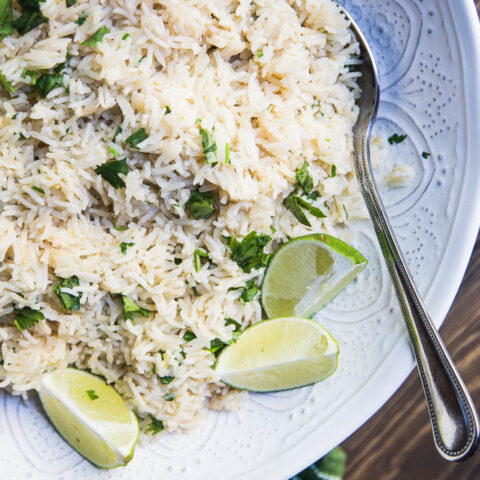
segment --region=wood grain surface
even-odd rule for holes
[[[341,445],[347,453],[347,465],[344,480],[480,480],[480,451],[462,463],[450,463],[444,460],[436,453],[422,388],[416,371],[414,371],[386,405],[360,429]],[[480,234],[460,289],[449,313],[440,330],[441,335],[478,409],[480,408]],[[480,15],[480,0],[475,0],[477,10]]]

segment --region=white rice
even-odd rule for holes
[[[143,419],[150,414],[162,420],[169,431],[197,427],[206,408],[237,409],[243,394],[227,391],[212,368],[215,358],[207,349],[214,338],[230,340],[234,326],[225,324],[225,318],[233,318],[244,326],[260,321],[263,315],[258,298],[244,305],[237,300],[241,292],[229,289],[244,286],[248,279],[260,280],[262,269],[246,274],[232,259],[222,235],[232,235],[240,239],[253,231],[273,236],[265,251],[272,252],[282,241],[311,232],[338,233],[336,227],[365,214],[354,177],[352,159],[352,127],[357,118],[355,73],[348,71],[358,48],[336,4],[329,0],[80,0],[68,9],[61,0],[48,0],[40,5],[49,22],[20,37],[15,33],[0,41],[0,69],[17,91],[13,95],[0,88],[0,337],[1,347],[0,386],[19,396],[38,388],[41,374],[56,367],[72,364],[104,376]],[[306,161],[320,196],[315,204],[328,214],[323,220],[307,214],[312,227],[303,226],[281,203],[296,185],[295,171]],[[54,88],[43,101],[21,76],[23,69],[48,69],[65,61],[64,88]],[[127,187],[116,189],[95,172],[95,167],[113,159],[109,145],[127,157],[130,172],[124,178]],[[193,220],[186,210],[186,202],[197,185],[216,194],[217,212],[208,220]],[[58,277],[78,276],[81,285],[67,292],[82,295],[79,312],[63,312],[52,288]],[[14,307],[41,308],[46,320],[20,332],[13,324]],[[219,164],[213,167],[205,162],[197,121],[216,138]],[[147,318],[135,314],[134,320],[123,320],[119,292],[152,312]],[[103,24],[110,30],[95,50],[81,44]],[[125,138],[143,127],[149,136],[134,151],[125,144]],[[205,263],[198,273],[194,267],[194,249],[206,249],[213,264]],[[231,147],[231,165],[225,164],[225,143]],[[162,385],[159,376],[175,376],[171,384]],[[123,256],[120,242],[135,242]],[[188,343],[182,338],[188,329],[197,337]],[[86,11],[89,15],[81,27],[74,22]],[[117,125],[124,130],[112,144]],[[175,400],[167,401],[163,395],[174,392]],[[126,231],[115,231],[113,226],[127,225]],[[44,190],[45,195],[32,189],[32,185]],[[174,256],[184,260],[176,266]]]

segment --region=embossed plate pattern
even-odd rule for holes
[[[47,422],[35,400],[26,403],[0,392],[0,477],[38,480],[105,479],[129,480],[167,478],[171,480],[187,480],[213,478],[253,480],[279,480],[288,478],[314,461],[351,434],[389,398],[410,372],[413,362],[397,304],[369,222],[355,224],[354,244],[370,259],[369,268],[317,317],[340,341],[341,353],[338,373],[319,385],[284,393],[251,396],[246,408],[238,413],[210,413],[203,427],[189,435],[163,435],[158,442],[137,446],[135,458],[126,468],[109,471],[97,470],[68,447]],[[468,0],[346,0],[343,4],[358,22],[372,46],[381,74],[382,100],[375,131],[387,136],[397,131],[409,134],[407,141],[389,150],[388,164],[407,163],[415,170],[414,180],[406,189],[391,190],[382,186],[381,193],[410,268],[436,324],[440,325],[456,293],[468,261],[480,223],[480,98],[475,81],[480,77],[480,34],[473,2]],[[420,155],[424,151],[432,154],[426,160]]]

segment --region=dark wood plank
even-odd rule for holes
[[[345,480],[480,480],[480,452],[463,463],[450,463],[444,460],[437,454],[433,443],[430,425],[420,382],[415,370],[388,403],[368,422],[342,445],[347,453],[347,465]],[[480,404],[480,235],[467,271],[454,303],[441,329],[441,334],[477,406]]]

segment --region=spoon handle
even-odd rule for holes
[[[479,438],[479,418],[468,392],[426,310],[405,263],[377,192],[370,167],[369,156],[369,132],[355,139],[355,165],[362,192],[366,203],[398,298],[416,361],[428,406],[435,444],[440,454],[446,459],[452,461],[459,461],[471,455],[477,447]]]

